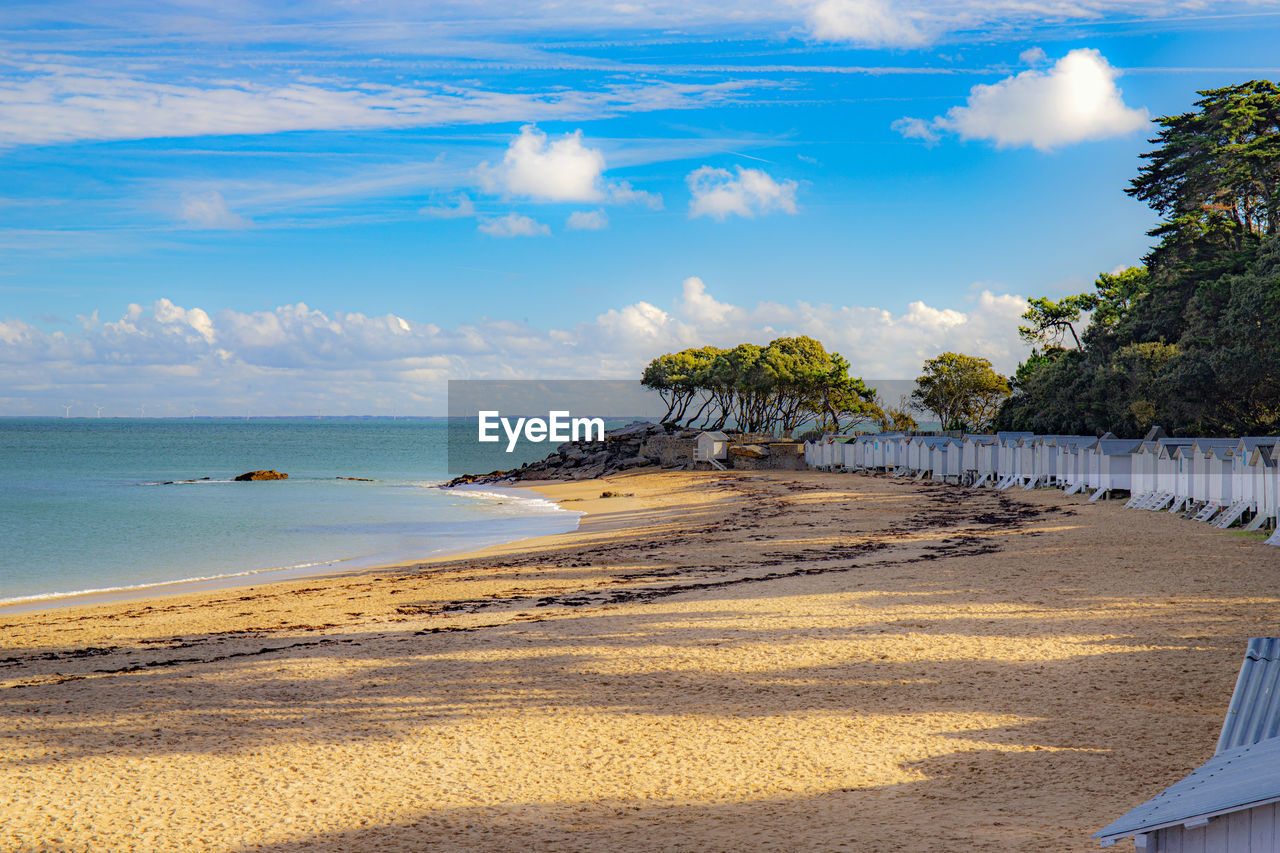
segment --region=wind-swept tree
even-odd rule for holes
[[[1041,297],[1028,299],[1028,309],[1021,317],[1030,324],[1018,328],[1019,335],[1024,341],[1052,346],[1061,346],[1065,333],[1069,332],[1077,349],[1081,348],[1081,341],[1075,325],[1081,322],[1081,313],[1091,311],[1097,306],[1097,297],[1091,294],[1079,294],[1054,301]]]
[[[718,429],[730,422],[743,431],[776,431],[789,434],[810,423],[832,430],[871,415],[871,392],[859,378],[849,375],[850,364],[837,353],[828,353],[817,340],[804,336],[777,339],[764,346],[745,343],[727,350],[705,347],[660,356],[648,364],[641,382],[659,394],[668,407],[663,422]]]

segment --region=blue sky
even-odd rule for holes
[[[786,3],[623,3],[187,2],[6,2],[0,20],[0,414],[134,414],[145,404],[148,414],[442,413],[446,378],[633,377],[650,357],[683,346],[810,334],[847,356],[863,376],[911,377],[922,360],[949,348],[987,357],[1008,372],[1025,353],[1015,329],[1025,297],[1081,291],[1100,273],[1139,261],[1153,215],[1123,193],[1158,115],[1189,110],[1196,90],[1280,74],[1278,3],[802,0]]]

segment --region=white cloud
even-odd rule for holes
[[[657,208],[662,206],[661,196],[632,188],[628,182],[607,182],[603,176],[606,166],[603,152],[584,144],[581,129],[552,140],[533,124],[522,126],[518,136],[511,141],[501,163],[494,165],[484,162],[476,169],[482,188],[488,192],[508,197],[514,196],[544,202],[606,201],[614,203],[638,203]]]
[[[474,202],[466,193],[458,193],[452,197],[452,204],[446,205],[426,206],[420,209],[418,213],[435,218],[464,218],[474,216],[476,212]]]
[[[501,217],[485,219],[478,225],[478,231],[495,237],[544,236],[551,234],[549,226],[524,215],[513,212]]]
[[[230,210],[223,196],[216,189],[197,193],[185,193],[181,199],[180,214],[183,221],[194,227],[208,229],[239,229],[250,225],[248,220]]]
[[[736,174],[724,169],[702,166],[685,177],[692,196],[689,209],[690,218],[706,216],[722,221],[731,215],[750,218],[776,211],[797,214],[796,200],[797,182],[790,180],[777,181],[762,170],[736,167]]]
[[[1023,64],[1033,66],[1038,66],[1048,61],[1048,57],[1045,51],[1041,48],[1037,46],[1022,51],[1019,55],[1019,61]]]
[[[667,309],[646,301],[628,304],[567,328],[539,329],[523,323],[483,320],[449,329],[391,314],[325,313],[301,303],[255,312],[185,308],[163,298],[146,308],[132,304],[117,321],[82,316],[78,329],[50,332],[15,318],[0,323],[0,412],[58,414],[68,399],[109,403],[115,413],[134,412],[144,403],[149,414],[182,413],[195,404],[206,414],[369,413],[441,414],[447,378],[624,378],[637,376],[646,362],[663,352],[704,344],[731,346],[744,341],[763,343],[781,335],[811,335],[848,358],[859,376],[884,379],[915,377],[923,360],[949,350],[987,357],[1005,374],[1028,352],[1015,333],[1026,300],[984,288],[964,307],[933,306],[917,300],[900,313],[869,306],[771,302],[742,305],[716,299],[699,277],[689,277]]]
[[[930,147],[939,141],[941,134],[933,122],[919,118],[905,117],[892,122],[891,128],[907,139],[918,139],[925,142]]]
[[[866,47],[915,47],[931,42],[933,37],[922,28],[919,14],[885,0],[821,0],[809,10],[808,19],[811,31],[816,38],[828,41],[847,41]]]
[[[1119,74],[1096,49],[1075,49],[1047,70],[1028,70],[993,84],[974,86],[965,105],[951,108],[946,114],[929,121],[907,118],[894,123],[894,128],[905,136],[931,140],[941,131],[952,132],[964,139],[992,140],[999,148],[1029,146],[1045,151],[1065,145],[1123,135],[1144,127],[1150,118],[1146,110],[1127,107],[1114,80]]]
[[[490,192],[549,201],[597,201],[605,196],[600,180],[606,164],[601,151],[583,145],[581,129],[552,141],[534,125],[524,125],[518,136],[510,143],[501,163],[495,167],[483,162],[478,170],[483,187]]]
[[[606,213],[602,208],[591,211],[574,211],[568,216],[566,227],[572,230],[602,230],[608,227],[609,221]]]

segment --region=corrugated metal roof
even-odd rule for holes
[[[1280,645],[1280,638],[1250,638],[1235,689],[1230,702],[1217,748],[1218,753],[1243,745],[1256,743],[1280,735]]]
[[[1280,800],[1280,741],[1277,737],[1257,743],[1239,747],[1220,753],[1186,777],[1097,832],[1094,838],[1113,839],[1227,813]]]

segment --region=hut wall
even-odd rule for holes
[[[1148,853],[1273,853],[1280,848],[1280,804],[1273,803],[1236,812],[1212,819],[1207,825],[1190,829],[1180,826],[1172,827],[1155,832],[1147,847]]]

